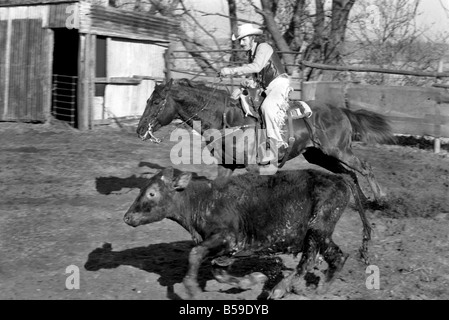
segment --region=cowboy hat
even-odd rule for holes
[[[244,37],[251,35],[259,35],[263,33],[263,31],[257,27],[252,24],[244,24],[239,26],[237,32],[237,36],[233,34],[231,38],[233,41],[238,40],[239,40]]]

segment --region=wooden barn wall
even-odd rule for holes
[[[348,107],[354,110],[361,109],[370,110],[385,115],[391,121],[394,133],[402,134],[425,135],[436,137],[449,137],[449,104],[440,102],[442,97],[448,96],[444,89],[424,87],[392,86],[378,86],[336,82],[303,82],[302,100],[316,100],[336,104],[341,107]]]
[[[164,77],[164,62],[163,55],[165,51],[164,47],[146,43],[130,42],[110,39],[107,44],[107,77],[126,77],[141,76]],[[107,84],[105,91],[105,98],[104,105],[106,118],[129,116],[139,116],[144,112],[146,101],[154,90],[155,82],[151,80],[143,80],[139,85],[131,85]],[[97,111],[93,114],[99,114]]]
[[[70,17],[70,21],[74,21],[70,16],[74,14],[77,10],[78,4],[68,3],[64,3],[62,4],[57,4],[48,6],[48,19],[47,28],[66,28],[66,22]]]
[[[7,111],[7,109],[5,105],[7,97],[6,95],[7,93],[5,89],[6,83],[7,65],[7,41],[8,21],[0,21],[0,120],[2,119]]]
[[[0,75],[0,120],[15,121],[44,121],[50,112],[51,94],[51,62],[50,58],[52,53],[52,31],[42,27],[46,20],[48,10],[43,6],[35,6],[33,7],[18,7],[0,8],[0,39],[3,43],[0,49],[1,54],[2,68]]]
[[[80,0],[0,0],[0,7],[5,6],[23,6],[49,4],[75,2]]]
[[[80,3],[80,33],[89,33],[106,36],[117,37],[140,40],[152,40],[162,42],[166,42],[173,40],[179,29],[178,23],[165,18],[153,16],[144,13],[127,11],[121,10],[114,8],[91,4],[84,1]]]

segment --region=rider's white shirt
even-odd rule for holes
[[[272,47],[267,43],[260,43],[257,49],[253,62],[248,64],[245,64],[241,66],[233,68],[234,74],[241,75],[246,74],[257,73],[261,71],[267,64],[270,58],[274,51]],[[254,52],[256,49],[257,43],[254,43],[250,53],[254,56]]]

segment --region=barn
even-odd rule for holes
[[[167,18],[146,13],[122,10],[108,6],[107,1],[89,0],[1,0],[0,5],[0,121],[44,122],[51,117],[67,122],[74,127],[83,130],[91,128],[96,124],[106,123],[112,119],[137,116],[143,112],[147,100],[154,88],[156,82],[164,79],[166,70],[164,56],[171,41],[175,39],[179,27],[178,23]]]

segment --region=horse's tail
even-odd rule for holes
[[[359,138],[359,140],[366,142],[394,142],[395,138],[393,134],[392,129],[387,118],[382,115],[372,111],[362,109],[354,111],[346,108],[342,108],[343,112],[345,113],[349,120],[352,126],[354,135]]]

